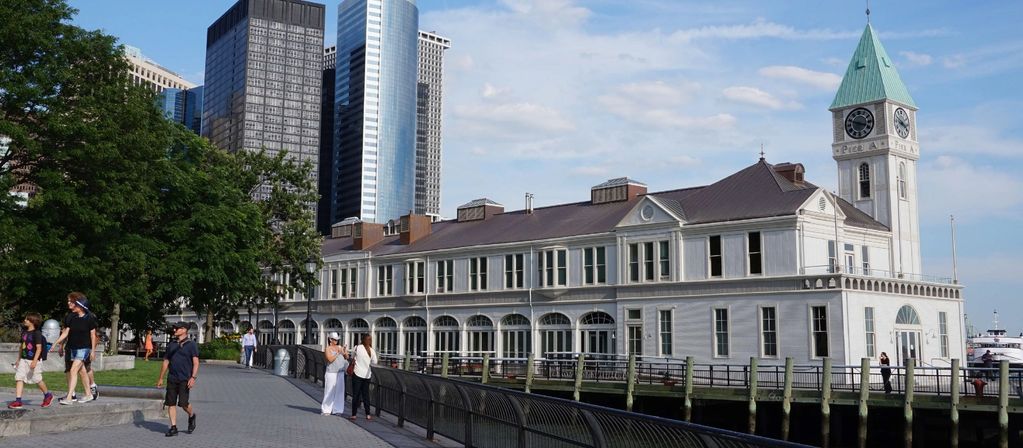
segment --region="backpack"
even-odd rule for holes
[[[42,332],[37,330],[36,332],[39,334],[41,342],[39,347],[36,348],[37,350],[41,349],[43,350],[39,359],[41,361],[46,361],[48,353],[52,348],[53,344],[48,342],[45,336]]]

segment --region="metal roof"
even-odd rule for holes
[[[829,109],[833,110],[838,108],[888,99],[916,108],[915,103],[901,79],[891,59],[887,54],[872,27],[868,24],[865,29],[848,67],[834,100]]]
[[[631,184],[634,185],[646,186],[646,184],[631,179],[627,177],[622,177],[618,178],[614,178],[592,187],[592,189],[604,188],[625,185]]]
[[[457,208],[458,209],[470,208],[474,207],[485,206],[494,206],[503,207],[503,205],[491,200],[487,198],[479,198],[481,199],[476,199],[462,205]]]

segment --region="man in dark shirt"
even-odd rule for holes
[[[167,344],[163,365],[156,386],[161,387],[163,383],[164,375],[167,374],[167,384],[165,404],[169,408],[170,428],[165,435],[169,437],[177,435],[178,431],[176,424],[176,406],[182,407],[188,415],[188,432],[192,433],[196,426],[196,415],[189,401],[189,394],[196,381],[199,367],[199,355],[196,343],[188,338],[188,324],[184,322],[178,322],[171,325],[173,340]]]
[[[68,405],[78,401],[73,397],[79,374],[83,383],[83,388],[88,389],[91,381],[84,366],[85,360],[94,360],[97,337],[96,332],[98,324],[95,318],[89,311],[89,302],[85,295],[79,292],[73,292],[68,295],[69,307],[72,311],[65,319],[65,326],[59,338],[55,341],[55,345],[59,345],[66,341],[66,347],[65,352],[70,355],[71,365],[67,370],[68,376],[68,389],[67,396],[58,402],[63,405]],[[94,400],[94,395],[90,392],[85,394],[83,402]]]

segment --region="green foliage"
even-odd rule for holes
[[[239,359],[241,348],[240,343],[231,340],[227,338],[219,338],[209,342],[199,345],[199,354],[201,359],[235,360]]]

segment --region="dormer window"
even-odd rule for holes
[[[870,169],[868,163],[862,163],[859,167],[858,172],[859,176],[859,199],[868,199],[871,197],[870,176]]]

